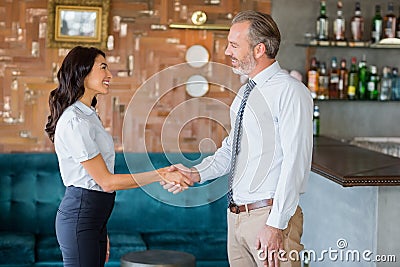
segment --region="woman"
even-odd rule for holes
[[[112,137],[106,132],[94,109],[97,94],[108,94],[112,75],[107,66],[104,52],[96,48],[87,48],[79,46],[72,49],[65,58],[57,75],[59,86],[51,92],[49,99],[50,113],[46,127],[46,131],[50,139],[54,144],[59,163],[60,173],[66,188],[65,195],[59,207],[56,218],[56,233],[63,257],[64,266],[78,266],[85,267],[104,266],[109,256],[109,246],[106,225],[114,205],[115,190],[134,188],[140,186],[162,180],[172,183],[178,183],[186,187],[191,181],[186,182],[178,175],[168,175],[168,181],[160,175],[166,176],[164,169],[142,173],[133,174],[113,174],[115,155]]]

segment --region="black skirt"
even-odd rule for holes
[[[84,267],[89,267],[104,266],[107,249],[107,223],[113,209],[115,200],[115,193],[108,193],[70,186],[66,188],[64,197],[59,207],[56,218],[56,232],[57,238],[63,257],[63,262],[65,267],[79,266]]]

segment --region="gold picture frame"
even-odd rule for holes
[[[87,46],[94,46],[103,49],[106,47],[108,24],[108,13],[110,0],[56,0],[49,0],[48,5],[48,25],[47,46],[51,48],[72,48],[78,45]]]

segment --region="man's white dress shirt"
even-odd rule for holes
[[[253,79],[257,84],[250,94],[244,113],[243,122],[243,132],[240,150],[237,160],[233,188],[233,201],[239,205],[246,204],[265,199],[274,198],[273,206],[266,225],[282,229],[286,228],[289,220],[297,208],[300,194],[304,192],[311,167],[313,133],[312,129],[313,107],[313,100],[307,87],[281,69],[277,61],[256,75]],[[245,84],[240,89],[230,108],[231,128],[230,134],[223,140],[222,145],[213,155],[206,158],[199,164],[194,167],[199,171],[202,182],[222,176],[228,173],[230,169],[233,132],[236,116],[245,87]]]

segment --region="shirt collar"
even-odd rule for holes
[[[93,107],[89,107],[84,104],[80,101],[78,101],[80,100],[76,101],[73,105],[81,111],[86,115],[88,115],[88,116],[94,113],[94,111]]]
[[[276,60],[275,62],[263,70],[259,73],[252,79],[256,84],[259,88],[261,86],[273,76],[278,72],[282,69],[281,68],[278,62]]]

